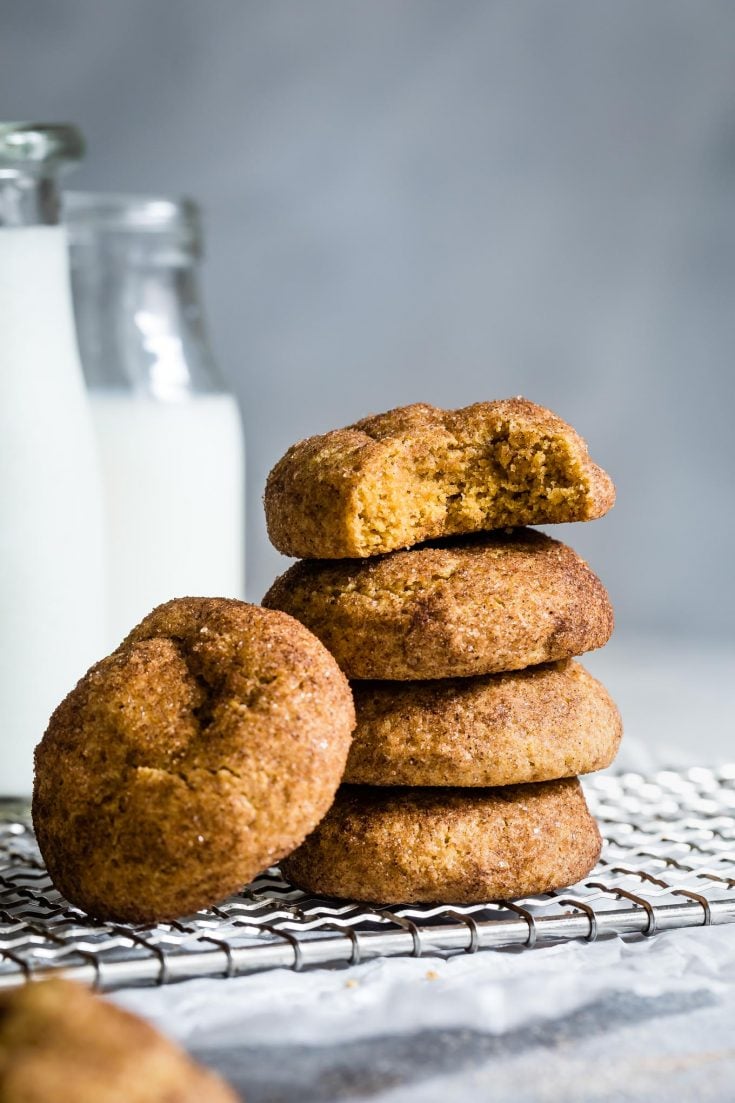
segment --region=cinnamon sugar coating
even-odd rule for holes
[[[426,404],[415,404],[363,419],[351,426],[306,439],[292,446],[270,472],[264,496],[268,534],[275,547],[286,555],[303,558],[342,558],[374,556],[436,538],[516,526],[592,520],[601,516],[614,505],[615,491],[610,477],[590,459],[585,441],[565,422],[550,411],[520,397],[445,411]]]
[[[391,786],[503,786],[569,777],[605,768],[614,760],[622,734],[622,723],[616,707],[603,685],[578,663],[570,660],[511,673],[488,675],[482,677],[419,682],[354,682],[357,723],[344,777],[345,782]]]
[[[263,599],[264,606],[285,610],[312,630],[333,654],[344,672],[352,679],[418,680],[460,677],[515,670],[576,655],[603,646],[613,629],[613,611],[602,583],[573,549],[537,531],[522,529],[512,533],[487,534],[398,552],[364,561],[300,561],[278,578]]]
[[[351,785],[342,787],[329,813],[301,847],[282,863],[283,873],[294,883],[310,892],[376,903],[477,903],[536,894],[570,885],[590,872],[600,854],[601,838],[576,778],[496,789],[377,788]]]
[[[117,650],[90,670],[55,711],[36,754],[33,818],[39,845],[55,886],[72,902],[97,917],[133,922],[151,922],[174,918],[212,904],[235,891],[299,844],[327,811],[342,776],[355,720],[350,688],[331,655],[309,631],[287,615],[228,599],[182,598],[158,607],[135,628]]]

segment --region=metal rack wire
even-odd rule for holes
[[[657,931],[735,921],[735,767],[693,768],[685,772],[661,771],[649,777],[634,773],[599,776],[585,781],[586,796],[606,838],[601,861],[588,879],[565,891],[517,901],[465,906],[410,905],[381,908],[310,896],[287,884],[274,869],[222,904],[176,922],[150,927],[135,927],[95,922],[65,901],[53,887],[43,865],[27,820],[8,814],[0,823],[0,988],[22,983],[27,977],[63,969],[66,975],[107,990],[130,985],[162,984],[197,977],[226,977],[282,967],[337,966],[386,955],[449,954],[572,939],[593,940],[609,933],[654,935]]]

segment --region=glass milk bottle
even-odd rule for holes
[[[98,438],[105,493],[108,585],[108,647],[113,648],[152,607],[171,598],[189,595],[242,597],[244,573],[244,446],[238,406],[218,374],[208,344],[198,289],[197,267],[201,254],[201,232],[196,205],[188,201],[68,192],[63,213],[70,232],[73,292],[80,349]]]
[[[0,709],[0,796],[24,797],[32,791],[33,748],[42,736],[53,709],[104,650],[103,528],[98,470],[92,423],[75,338],[69,280],[66,232],[58,223],[57,177],[61,169],[80,159],[83,147],[80,134],[71,126],[3,122],[0,126]]]

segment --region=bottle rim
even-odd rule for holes
[[[201,226],[200,211],[196,202],[187,197],[176,198],[161,196],[108,192],[99,192],[70,190],[64,192],[62,199],[62,217],[72,233],[124,233],[173,234],[182,235],[194,248],[201,244]]]
[[[77,162],[84,156],[85,146],[83,137],[76,125],[65,123],[13,122],[0,122],[0,169],[20,171]]]

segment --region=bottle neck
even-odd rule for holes
[[[0,170],[0,228],[14,228],[27,226],[50,225],[58,225],[60,210],[59,191],[56,176],[48,171],[23,171],[3,166]]]
[[[203,393],[218,393],[225,389],[211,357],[201,303],[194,257],[175,249],[162,249],[158,243],[136,239],[129,241],[124,235],[77,240],[71,234],[72,282],[78,338],[85,375],[89,389],[132,393],[142,398],[175,402]]]

